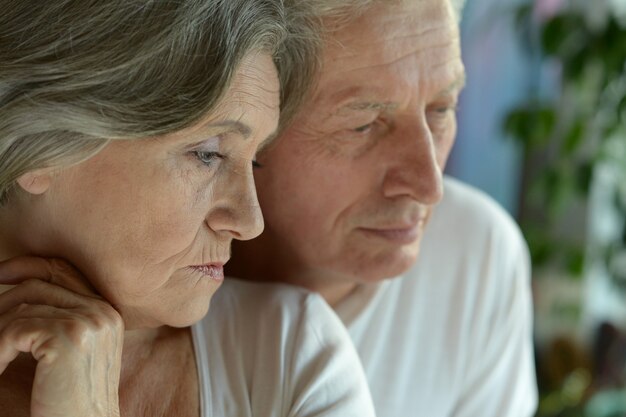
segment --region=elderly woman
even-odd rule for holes
[[[358,360],[343,330],[322,302],[310,295],[287,289],[233,283],[205,319],[210,299],[223,281],[223,264],[228,261],[231,239],[253,239],[264,226],[255,193],[252,172],[256,150],[277,130],[281,82],[295,92],[306,87],[314,59],[307,21],[294,22],[298,10],[284,10],[280,0],[98,0],[0,0],[0,285],[0,415],[42,417],[77,416],[373,416]],[[284,95],[282,105],[289,113],[298,100]]]

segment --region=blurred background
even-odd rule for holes
[[[540,398],[539,417],[625,417],[626,410],[626,0],[467,0],[462,26],[463,52],[468,78],[459,109],[459,135],[447,169],[448,173],[483,190],[499,201],[519,223],[530,247],[533,264],[533,288],[535,308],[535,339]]]

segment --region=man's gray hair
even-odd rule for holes
[[[289,91],[306,91],[316,64],[315,31],[310,23],[310,14],[284,8],[284,0],[0,0],[0,145],[0,204],[5,201],[17,178],[32,170],[75,163],[94,155],[111,140],[140,138],[167,134],[193,125],[218,105],[244,56],[256,50],[274,55],[281,83],[289,86]],[[283,87],[282,106],[287,119],[300,99],[299,94],[290,94]]]
[[[340,21],[346,21],[365,13],[371,7],[375,5],[402,1],[406,2],[415,1],[423,1],[421,0],[308,0],[313,8],[322,18],[333,19]],[[463,10],[466,0],[448,0],[455,11],[458,21],[460,22]]]

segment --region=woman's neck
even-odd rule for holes
[[[15,213],[6,206],[0,206],[0,262],[19,256],[28,254],[27,251],[20,242],[18,231],[20,228],[20,219],[15,217]],[[25,230],[24,233],[28,233]]]

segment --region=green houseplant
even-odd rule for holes
[[[600,264],[617,289],[626,290],[626,164],[626,26],[616,13],[608,12],[600,20],[590,18],[590,7],[600,7],[602,2],[576,3],[570,2],[546,20],[537,20],[532,4],[522,5],[516,12],[517,28],[531,60],[547,71],[549,88],[546,94],[545,80],[534,82],[525,101],[509,112],[502,124],[507,135],[520,144],[525,155],[525,180],[521,211],[521,227],[529,244],[534,269],[563,270],[562,274],[578,280],[592,263]],[[614,417],[626,415],[624,402],[610,400],[626,398],[626,393],[622,386],[598,387],[592,377],[592,369],[574,368],[560,381],[541,384],[542,396],[538,415],[544,417]],[[610,226],[612,232],[608,238],[593,239],[586,221],[599,189],[615,220]]]
[[[521,224],[528,240],[535,266],[557,261],[567,267],[576,275],[582,272],[583,248],[558,238],[552,228],[567,207],[577,200],[587,200],[595,168],[600,163],[616,163],[626,166],[626,157],[620,149],[620,142],[625,141],[626,117],[626,30],[614,15],[609,15],[602,25],[592,25],[586,17],[585,10],[569,6],[544,22],[538,22],[533,18],[531,5],[525,5],[518,11],[517,23],[530,55],[541,57],[558,67],[560,75],[556,93],[545,98],[539,87],[529,92],[527,101],[510,111],[504,123],[505,132],[523,146],[527,161],[534,160],[535,168],[539,158],[539,168],[530,174],[528,188],[523,210],[532,211],[537,215],[530,224]],[[626,207],[621,195],[616,197],[615,204],[626,217]]]

